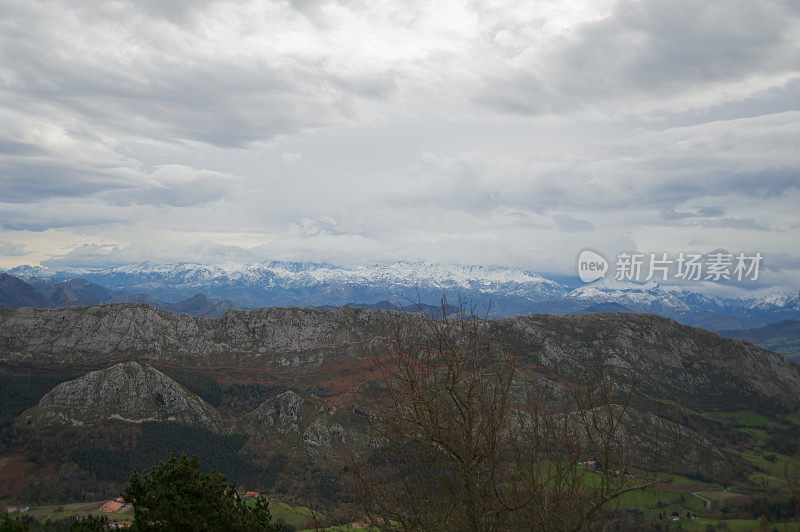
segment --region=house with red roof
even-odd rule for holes
[[[124,504],[120,502],[114,501],[108,501],[101,506],[100,511],[102,512],[109,513],[118,512],[123,508]]]

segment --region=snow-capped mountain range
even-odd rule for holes
[[[180,292],[184,290],[232,289],[242,287],[263,292],[253,294],[255,301],[262,297],[272,298],[273,292],[285,289],[317,289],[347,286],[382,287],[392,295],[406,295],[405,290],[411,288],[442,291],[457,290],[484,293],[501,292],[510,295],[518,295],[539,300],[561,295],[567,290],[562,285],[533,273],[515,269],[495,267],[440,265],[417,262],[399,262],[387,265],[360,266],[347,268],[325,264],[272,261],[265,263],[207,265],[188,263],[160,264],[142,263],[113,267],[52,269],[43,267],[20,266],[6,272],[21,279],[50,278],[58,280],[81,278],[112,288],[125,290],[136,289],[153,289]]]
[[[326,264],[271,261],[262,263],[208,265],[189,263],[156,264],[142,263],[111,267],[54,268],[23,266],[11,269],[7,273],[25,281],[49,279],[63,281],[78,278],[129,294],[146,294],[164,301],[178,301],[199,293],[218,299],[230,299],[241,307],[282,306],[322,306],[389,301],[435,303],[445,294],[451,303],[460,300],[483,309],[489,308],[493,316],[547,312],[563,313],[605,310],[625,310],[656,313],[672,317],[683,322],[715,329],[733,329],[787,319],[800,319],[800,294],[778,294],[763,298],[722,298],[652,282],[641,284],[604,279],[573,289],[534,273],[518,269],[498,267],[447,265],[403,261],[385,265],[342,267]]]

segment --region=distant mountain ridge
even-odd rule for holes
[[[60,308],[74,306],[87,306],[114,303],[145,303],[177,313],[183,313],[206,318],[222,316],[227,310],[240,308],[230,300],[214,301],[202,294],[197,294],[185,300],[172,303],[166,303],[146,294],[127,294],[119,290],[110,289],[82,279],[71,279],[63,282],[50,278],[32,278],[27,282],[6,273],[0,273],[0,310],[25,307],[42,308]]]
[[[405,304],[405,305],[388,301],[380,301],[376,303],[351,303],[343,306],[346,307],[352,307],[370,310],[389,310],[397,312],[414,313],[420,313],[430,317],[436,317],[449,316],[457,313],[461,309],[456,305],[446,303],[444,307],[441,305],[433,305],[421,303]],[[321,310],[326,310],[339,307],[328,305],[324,305],[315,308]]]
[[[757,328],[745,330],[728,330],[720,331],[721,335],[733,338],[743,339],[779,353],[795,363],[800,363],[800,321],[794,320],[786,320],[781,322],[770,324]]]
[[[417,294],[428,304],[432,295],[437,302],[443,291],[518,297],[526,301],[545,302],[560,299],[567,291],[565,286],[532,273],[508,268],[473,266],[449,266],[412,262],[345,268],[325,264],[280,262],[210,265],[180,263],[159,265],[146,263],[108,268],[75,268],[52,270],[46,268],[21,266],[7,272],[24,280],[48,278],[62,280],[81,278],[108,287],[130,292],[143,292],[164,300],[174,300],[202,292],[213,298],[230,299],[245,307],[304,305],[309,306],[332,305],[339,306],[350,303],[369,303],[385,300],[407,300],[409,304],[415,303]]]
[[[588,309],[657,313],[691,325],[717,330],[746,329],[786,319],[800,319],[800,294],[778,294],[760,298],[722,298],[672,286],[663,286],[653,282],[641,284],[604,279],[572,289],[534,273],[513,268],[447,265],[403,261],[386,265],[359,266],[347,268],[327,264],[271,261],[262,263],[207,265],[191,263],[154,264],[142,263],[112,267],[50,268],[25,266],[10,269],[8,273],[36,286],[55,282],[66,283],[79,279],[118,293],[114,301],[177,301],[203,294],[212,300],[228,300],[230,305],[246,308],[273,306],[300,306],[322,308],[356,305],[368,307],[386,301],[398,308],[410,309],[418,303],[435,306],[444,294],[452,304],[462,300],[482,313],[487,309],[495,317],[541,313],[567,314],[584,312]],[[73,285],[67,285],[58,297],[63,300],[75,299]]]
[[[46,296],[25,282],[11,275],[0,273],[0,303],[8,307],[14,308],[28,306],[42,308],[47,308],[53,306]]]

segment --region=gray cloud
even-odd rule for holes
[[[36,204],[27,204],[23,206],[11,204],[0,204],[0,229],[8,231],[27,231],[40,232],[53,229],[76,228],[92,228],[96,230],[109,224],[133,224],[131,216],[140,214],[103,205],[92,204],[88,205],[82,205],[78,203],[62,203],[44,202]]]
[[[753,3],[748,1],[697,3],[691,0],[658,0],[643,2],[624,0],[616,3],[610,15],[581,25],[570,36],[562,38],[544,53],[532,48],[516,55],[507,68],[494,71],[485,88],[478,93],[479,100],[512,113],[561,113],[578,108],[595,108],[602,103],[608,106],[601,112],[622,114],[684,109],[702,109],[720,103],[720,91],[727,92],[723,99],[738,100],[797,79],[800,53],[796,35],[800,24],[800,11],[792,0],[779,0]]]
[[[26,254],[25,245],[18,243],[4,242],[0,241],[0,256],[15,257],[22,256]]]
[[[610,255],[619,250],[757,249],[776,254],[796,244],[800,222],[795,205],[800,201],[800,113],[796,103],[800,88],[800,10],[790,1],[696,3],[689,0],[452,3],[317,1],[46,2],[11,0],[0,19],[0,229],[0,242],[25,242],[25,260],[80,264],[154,260],[239,261],[283,258],[352,264],[400,259],[505,264],[552,272],[571,272],[576,251],[591,246]]]
[[[165,139],[191,139],[221,146],[237,146],[310,127],[344,123],[357,114],[357,99],[385,98],[394,88],[390,71],[348,73],[337,67],[324,47],[306,51],[298,44],[282,52],[279,34],[270,34],[269,29],[281,29],[280,17],[291,25],[303,25],[278,3],[263,5],[204,4],[163,7],[151,3],[144,9],[137,3],[80,3],[46,4],[35,2],[11,2],[3,21],[0,53],[10,82],[4,85],[5,98],[14,98],[31,107],[42,98],[111,132]]]
[[[589,231],[595,228],[595,226],[591,221],[570,217],[572,216],[567,215],[558,214],[553,217],[557,228],[561,231],[568,232],[574,232]]]
[[[148,178],[141,186],[134,189],[110,192],[104,195],[105,198],[118,205],[143,204],[160,206],[164,205],[176,207],[189,207],[225,199],[233,188],[237,187],[241,181],[237,176],[221,172],[202,170],[180,165],[165,165],[155,168]]]
[[[123,248],[116,246],[102,246],[91,244],[86,244],[70,251],[42,262],[44,266],[52,267],[67,266],[90,266],[94,265],[109,266],[115,266],[142,261],[144,257],[152,254],[152,250],[145,247]]]
[[[724,217],[716,220],[707,221],[703,221],[700,223],[700,227],[716,227],[736,229],[742,229],[756,231],[775,231],[775,228],[764,224],[754,219],[746,218],[730,218]]]
[[[125,187],[126,183],[120,181],[117,176],[109,175],[97,169],[84,169],[72,167],[56,161],[43,161],[28,160],[15,162],[7,161],[0,170],[0,195],[3,201],[23,203],[54,197],[79,197],[93,194],[100,191]]]

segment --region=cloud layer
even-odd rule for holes
[[[659,251],[759,251],[776,257],[774,283],[788,287],[800,265],[798,201],[800,197],[800,9],[794,1],[696,3],[690,0],[521,2],[509,0],[380,2],[343,1],[51,2],[9,0],[0,23],[0,236],[0,266],[46,261],[61,265],[94,261],[292,259],[350,264],[404,259],[510,265],[543,272],[570,273],[580,249]]]

